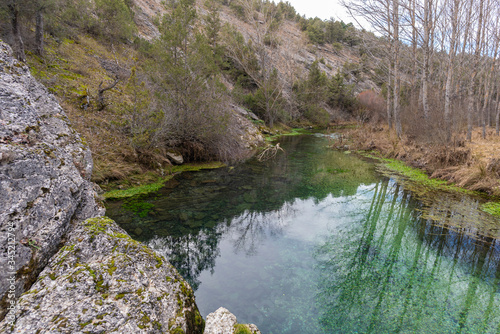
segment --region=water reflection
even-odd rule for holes
[[[430,194],[414,189],[415,185],[375,173],[373,165],[351,156],[325,149],[326,142],[312,137],[284,139],[285,154],[263,164],[253,161],[234,168],[182,175],[156,194],[143,200],[155,208],[145,217],[127,212],[118,201],[110,205],[107,212],[136,238],[164,254],[196,290],[197,303],[203,316],[223,305],[235,313],[240,321],[256,323],[264,333],[500,333],[500,257],[498,222],[478,211],[479,200],[447,194]]]
[[[433,204],[429,209],[443,213],[444,217],[434,216],[435,220],[431,219],[419,202],[412,200],[412,194],[397,184],[386,179],[376,185],[370,205],[362,222],[328,235],[317,247],[314,256],[319,277],[318,281],[320,289],[316,303],[321,306],[321,326],[326,333],[352,333],[356,332],[373,333],[406,333],[410,332],[427,333],[498,333],[500,321],[499,309],[500,305],[499,283],[500,267],[498,240],[482,236],[476,228],[473,236],[469,228],[448,229],[441,223],[452,215],[449,205],[442,207]],[[420,211],[414,210],[415,203],[420,206]]]

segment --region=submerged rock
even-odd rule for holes
[[[250,324],[238,324],[236,316],[223,307],[221,307],[214,312],[207,316],[205,329],[204,334],[231,334],[239,332],[244,333],[261,334],[256,325]]]
[[[0,320],[5,315],[7,308],[18,296],[29,288],[48,261],[56,252],[69,228],[71,221],[79,221],[104,214],[104,209],[97,204],[97,195],[90,180],[93,164],[90,151],[78,134],[69,126],[69,122],[62,109],[51,94],[32,77],[27,67],[13,58],[11,48],[0,40],[0,232],[0,303]]]
[[[76,225],[65,245],[51,260],[31,289],[19,298],[17,311],[9,313],[6,318],[0,325],[0,333],[37,332],[52,332],[75,333],[84,332],[99,333],[106,332],[129,333],[202,333],[204,324],[196,306],[192,289],[183,279],[172,265],[150,248],[132,239],[113,221],[105,217],[101,217],[87,220]],[[15,318],[12,325],[6,319]]]

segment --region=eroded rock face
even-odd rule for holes
[[[87,218],[102,215],[104,211],[95,200],[96,195],[90,180],[93,165],[90,151],[79,136],[69,125],[68,119],[54,97],[32,77],[28,69],[12,57],[12,51],[8,45],[0,41],[0,320],[4,316],[8,303],[28,289],[48,261],[57,251],[72,221],[80,221]]]
[[[0,325],[0,333],[21,333],[50,332],[77,333],[87,332],[94,333],[112,332],[121,333],[202,333],[204,324],[196,306],[192,289],[166,260],[148,247],[130,238],[127,233],[109,218],[101,217],[87,220],[76,225],[64,247],[53,257],[30,290],[21,296],[18,302],[18,310],[14,313],[9,313]],[[6,320],[16,318],[12,325]]]

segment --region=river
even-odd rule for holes
[[[223,305],[236,315],[240,323],[255,323],[263,333],[500,333],[500,221],[479,210],[481,198],[447,193],[427,193],[404,179],[381,173],[375,164],[348,153],[330,149],[328,136],[303,135],[278,139],[284,150],[271,160],[260,162],[255,159],[228,168],[179,174],[158,192],[140,199],[107,202],[107,215],[114,219],[134,238],[150,246],[166,257],[193,287],[197,304],[203,317]]]

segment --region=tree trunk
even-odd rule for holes
[[[399,96],[400,92],[399,63],[400,59],[399,50],[399,0],[393,0],[393,31],[394,39],[393,37],[394,47],[394,97],[393,95],[394,102],[394,106],[393,110],[394,116],[394,120],[396,129],[396,133],[399,138],[402,134],[402,129],[400,115]]]
[[[448,60],[447,76],[445,90],[445,98],[444,117],[445,123],[446,141],[449,143],[451,140],[452,129],[451,118],[451,105],[452,85],[454,70],[454,60],[456,52],[458,28],[458,13],[460,5],[460,0],[454,0],[453,12],[451,17],[452,33],[450,43],[450,48]]]
[[[468,106],[467,125],[467,140],[471,142],[472,132],[472,120],[474,109],[474,105],[475,101],[474,96],[474,91],[476,79],[477,74],[479,69],[477,68],[480,66],[479,61],[481,50],[481,38],[483,31],[483,10],[484,0],[480,0],[479,13],[477,29],[477,33],[475,41],[475,50],[474,54],[472,74],[468,93],[468,98],[469,102]],[[474,1],[475,0],[471,0],[470,5],[472,10],[472,8]]]
[[[500,106],[499,108],[500,100],[500,84],[497,88],[497,94],[495,103],[496,119],[495,117],[496,127],[496,134],[497,136],[500,135]]]
[[[39,8],[37,11],[36,18],[35,42],[35,50],[38,55],[42,56],[44,52],[44,26],[43,13],[43,8]]]
[[[486,137],[486,129],[487,121],[489,124],[489,118],[488,114],[490,114],[489,110],[488,110],[492,85],[491,80],[491,76],[493,72],[489,73],[487,73],[487,76],[485,86],[485,93],[481,112],[482,114],[482,135],[484,140]]]
[[[428,100],[429,78],[429,69],[430,55],[431,49],[429,43],[430,43],[431,21],[431,5],[428,0],[424,0],[424,32],[423,49],[422,88],[422,102],[425,121],[429,116],[429,104]]]
[[[446,142],[450,143],[451,139],[451,131],[452,133],[451,124],[451,100],[452,88],[453,66],[453,60],[450,56],[448,67],[446,84],[445,93],[445,97],[444,116],[445,124]]]
[[[387,118],[389,130],[393,128],[393,115],[392,110],[393,106],[392,95],[392,89],[393,61],[392,56],[393,52],[393,40],[391,36],[392,27],[391,26],[389,3],[387,5],[387,34],[389,41],[388,65],[388,70],[387,93],[387,107],[386,105]]]
[[[25,56],[24,45],[21,35],[19,19],[19,11],[16,3],[12,3],[8,5],[11,17],[11,26],[14,42],[15,55],[18,60],[25,62],[26,60]]]
[[[386,105],[387,113],[387,117],[388,125],[389,129],[392,129],[393,125],[392,120],[392,108],[393,104],[392,99],[392,87],[391,83],[392,79],[392,65],[390,59],[389,61],[388,75],[387,90],[387,107]]]
[[[474,78],[472,78],[468,88],[468,100],[467,121],[467,130],[466,139],[467,141],[471,142],[472,136],[472,117],[474,110]]]

